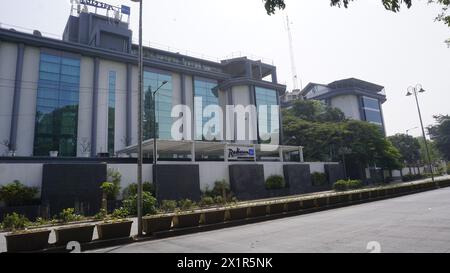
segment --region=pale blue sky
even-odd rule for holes
[[[328,83],[342,78],[355,77],[385,86],[388,100],[383,106],[388,135],[403,131],[419,125],[414,99],[405,97],[407,86],[421,83],[428,92],[420,95],[425,124],[433,123],[432,114],[450,114],[450,49],[442,42],[450,37],[450,28],[433,21],[439,10],[437,6],[427,4],[425,0],[416,2],[411,10],[403,9],[398,15],[385,11],[380,0],[360,0],[353,3],[350,9],[331,8],[328,0],[287,0],[287,11],[292,22],[297,69],[304,86],[309,82]],[[279,82],[292,86],[288,40],[284,24],[284,13],[280,12],[274,16],[267,16],[260,0],[145,0],[144,5],[144,40],[177,48],[182,53],[188,50],[221,59],[239,51],[272,60],[278,68]],[[0,23],[20,26],[61,36],[70,10],[70,0],[0,0]],[[126,4],[132,7],[131,28],[137,31],[137,4],[130,1],[102,0],[111,4]],[[420,129],[409,132],[414,135],[420,135]]]

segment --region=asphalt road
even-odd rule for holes
[[[220,252],[228,253],[243,252],[247,253],[274,252],[367,252],[368,243],[381,246],[381,252],[443,252],[450,253],[450,188],[437,190],[391,199],[321,212],[225,229],[128,245],[98,250],[93,252],[142,252],[146,253],[159,252],[165,253],[176,252],[186,253],[211,252],[215,253]]]

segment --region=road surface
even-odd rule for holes
[[[368,243],[381,247],[381,252],[443,252],[450,253],[450,187],[407,196],[370,203],[270,221],[200,233],[98,250],[93,252],[118,252],[169,253],[173,252],[190,253],[196,253],[200,252],[213,253],[221,252],[228,253],[243,252],[248,253],[271,252],[367,252]]]

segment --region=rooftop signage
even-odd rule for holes
[[[98,1],[94,0],[71,0],[71,2],[72,6],[76,5],[78,6],[78,10],[80,13],[81,9],[81,5],[84,5],[85,9],[86,10],[87,10],[87,6],[90,6],[95,8],[96,9],[103,9],[107,11],[107,12],[112,11],[118,14],[124,14],[130,16],[131,12],[131,10],[129,6],[121,5],[120,7],[118,6],[113,6],[113,5]]]

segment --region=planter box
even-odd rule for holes
[[[229,210],[230,220],[239,220],[246,219],[247,217],[247,212],[248,208],[246,207],[243,207],[239,208],[230,208]]]
[[[361,200],[361,196],[360,193],[352,193],[351,196],[351,200],[353,201],[357,201]]]
[[[221,210],[208,211],[204,213],[204,224],[207,225],[220,223],[224,222],[225,218],[225,210],[223,209],[219,209]]]
[[[8,252],[27,252],[40,250],[44,249],[48,247],[48,243],[49,237],[51,230],[39,230],[41,231],[36,231],[20,233],[13,233],[6,235],[5,234],[7,249]]]
[[[81,225],[83,226],[64,227],[56,229],[55,228],[56,241],[56,245],[59,246],[63,246],[67,244],[68,242],[75,241],[81,243],[87,243],[92,241],[93,234],[95,226],[93,225]]]
[[[329,196],[329,205],[335,205],[340,203],[340,199],[338,195],[333,195],[335,196]]]
[[[250,217],[259,217],[266,216],[267,214],[267,205],[255,205],[257,206],[252,206],[250,209]]]
[[[340,203],[348,203],[350,200],[350,195],[348,194],[341,194],[339,197]]]
[[[150,235],[156,232],[165,231],[166,231],[170,230],[172,226],[173,216],[174,215],[166,215],[168,216],[152,217],[144,217],[143,220],[143,231],[148,235]]]
[[[97,229],[99,240],[104,240],[120,238],[125,238],[130,237],[131,229],[133,221],[123,221],[125,222],[105,223],[97,224]]]
[[[328,205],[328,197],[320,197],[316,199],[317,208],[318,207],[324,207]]]
[[[272,204],[269,206],[269,210],[271,215],[277,214],[281,214],[285,212],[285,203],[278,203],[276,204]]]
[[[370,193],[371,198],[378,198],[379,196],[378,190],[371,190]]]
[[[379,197],[383,197],[387,195],[387,193],[386,189],[379,189],[378,191],[378,195]]]
[[[287,205],[287,210],[288,212],[292,212],[299,211],[301,209],[300,202],[301,201],[295,201],[291,202],[288,202]]]
[[[364,192],[361,193],[361,198],[362,200],[366,200],[370,199],[370,195],[368,191]]]
[[[303,199],[301,208],[304,209],[310,209],[315,207],[315,199],[306,199],[308,200],[304,200]]]
[[[180,214],[176,216],[178,221],[176,227],[179,228],[183,228],[194,227],[199,226],[200,216],[202,214],[198,213],[191,213],[187,214]]]

